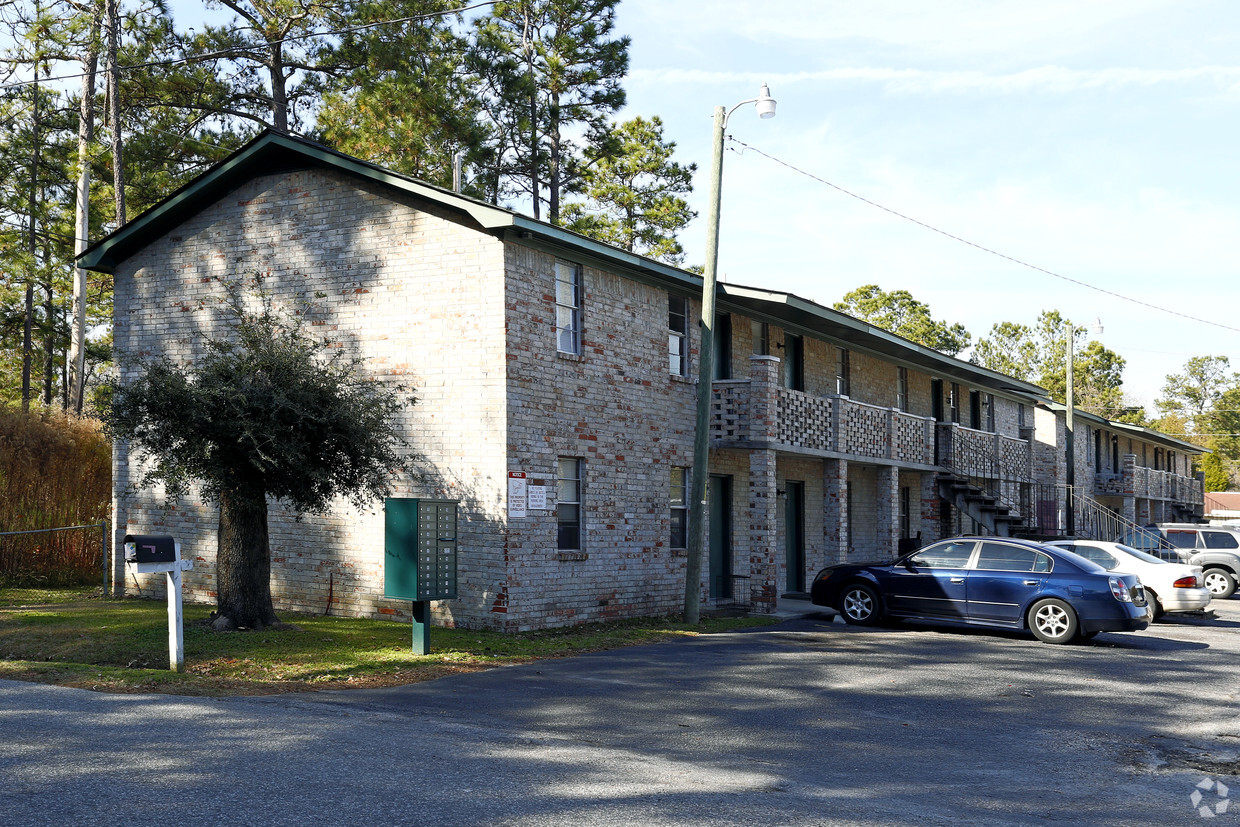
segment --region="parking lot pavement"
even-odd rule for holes
[[[1230,808],[1230,788],[1240,790],[1236,685],[1240,599],[1219,605],[1216,618],[1180,618],[1136,634],[1104,634],[1087,644],[1049,647],[1023,635],[930,627],[858,628],[809,612],[770,627],[538,662],[392,689],[214,700],[160,696],[119,696],[0,681],[0,819],[13,824],[70,824],[88,821],[302,824],[350,821],[533,825],[572,824],[1201,824],[1198,807]],[[1240,820],[1240,804],[1215,818]]]

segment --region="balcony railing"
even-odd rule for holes
[[[895,409],[861,403],[842,396],[820,397],[778,386],[771,387],[769,393],[754,392],[755,385],[749,381],[723,380],[714,382],[710,436],[712,441],[776,443],[790,450],[811,453],[832,453],[861,458],[886,459],[902,463],[934,465],[934,424],[931,418],[912,415]]]
[[[818,396],[784,387],[778,381],[777,360],[754,356],[751,380],[716,380],[712,385],[710,440],[715,443],[776,444],[783,450],[813,454],[833,454],[861,459],[882,459],[904,464],[947,467],[967,477],[1024,483],[1030,475],[1031,457],[1030,441],[966,428],[953,423],[936,424],[933,418],[910,414],[894,408],[861,403],[844,396]]]
[[[1190,505],[1202,505],[1204,501],[1203,484],[1201,480],[1180,475],[1170,471],[1157,470],[1135,465],[1135,455],[1126,455],[1123,470],[1120,474],[1102,472],[1095,474],[1095,493],[1100,496],[1133,496],[1141,498],[1160,499]]]
[[[1031,480],[1031,449],[1029,441],[999,434],[964,427],[956,423],[938,423],[937,464],[950,469],[960,476],[975,479],[986,479],[1016,482],[1026,482]]]

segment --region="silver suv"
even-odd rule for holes
[[[1184,523],[1161,523],[1129,531],[1117,538],[1117,542],[1142,550],[1168,561],[1202,566],[1205,584],[1215,599],[1223,599],[1233,595],[1240,580],[1240,531],[1234,527]]]

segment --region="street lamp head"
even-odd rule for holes
[[[765,82],[761,87],[756,103],[756,108],[760,118],[767,119],[774,117],[776,113],[776,101],[771,97],[768,86]]]

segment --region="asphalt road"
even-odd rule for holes
[[[126,824],[424,824],[581,825],[604,824],[1203,824],[1197,806],[1235,805],[1208,822],[1240,824],[1240,719],[1237,705],[1240,598],[1218,605],[1216,619],[1180,619],[1134,634],[1103,634],[1087,645],[1050,646],[1019,635],[907,625],[894,629],[860,629],[816,615],[755,631],[703,637],[458,676],[394,689],[223,699],[117,695],[0,681],[0,823],[5,825]]]

